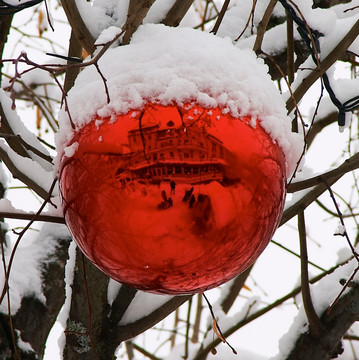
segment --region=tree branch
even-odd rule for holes
[[[191,6],[194,0],[176,0],[176,1],[165,17],[162,21],[163,25],[171,26],[175,27],[179,25],[181,21]]]
[[[0,217],[3,218],[7,218],[23,220],[31,220],[34,216],[34,214],[30,213],[12,212],[8,212],[0,211]],[[40,215],[42,214],[38,215],[34,221],[48,222],[60,224],[65,224],[65,219],[62,217],[50,215]]]
[[[323,183],[323,179],[326,181],[332,181],[336,182],[341,177],[347,173],[356,169],[359,168],[359,152],[354,155],[346,160],[338,167],[325,173],[316,176],[305,180],[292,183],[288,185],[287,190],[288,193],[293,193],[299,191],[304,190],[317,185]]]
[[[69,57],[82,58],[82,48],[81,44],[78,40],[73,30],[72,29],[70,40],[68,54]],[[74,83],[76,78],[80,71],[80,68],[67,68],[66,73],[64,85],[64,92],[67,94],[69,90],[70,90]]]
[[[127,340],[140,334],[146,330],[150,328],[168,315],[189,299],[192,295],[186,295],[182,296],[175,296],[165,303],[165,304],[158,308],[150,314],[139,320],[133,323],[128,324],[123,326],[118,326],[114,331],[114,335],[119,343],[123,341]]]
[[[147,14],[150,8],[156,0],[130,0],[128,13],[127,20],[122,29],[126,29],[123,36],[122,45],[130,44],[129,43],[133,34],[138,28]]]
[[[89,54],[93,53],[95,49],[94,44],[95,40],[86,25],[81,16],[76,4],[76,0],[61,0],[61,3],[64,10],[67,18],[76,37],[82,46]]]
[[[331,309],[330,313],[325,312],[321,317],[321,322],[324,327],[324,330],[319,338],[313,338],[308,330],[302,334],[298,338],[290,353],[286,358],[286,360],[298,360],[319,359],[323,360],[335,358],[344,351],[342,350],[341,340],[353,323],[359,319],[359,284],[353,282],[350,290],[340,298],[336,305]]]
[[[359,19],[343,38],[339,43],[332,51],[303,81],[297,88],[293,93],[293,98],[292,96],[287,100],[286,105],[289,114],[295,107],[295,103],[299,102],[307,91],[314,83],[318,79],[342,56],[354,40],[358,37],[359,33]]]
[[[48,191],[47,191],[40,186],[37,182],[30,178],[25,174],[20,171],[15,165],[7,153],[4,149],[0,148],[0,157],[1,159],[12,174],[14,178],[18,179],[28,186],[37,194],[42,198],[45,199],[48,197]]]
[[[308,270],[308,261],[306,233],[305,221],[304,212],[302,211],[298,213],[298,228],[300,243],[301,265],[301,284],[303,303],[304,307],[310,326],[310,332],[313,337],[318,338],[321,336],[323,330],[321,324],[320,320],[317,315],[314,308],[311,297],[310,290]]]
[[[263,41],[264,35],[266,30],[271,16],[276,5],[278,0],[270,0],[270,1],[265,11],[262,19],[259,24],[257,29],[257,33],[255,41],[253,48],[253,50],[257,55],[260,54],[261,50],[261,46]]]
[[[6,140],[11,149],[21,156],[30,158],[21,141],[21,138],[16,136],[11,127],[5,114],[2,104],[0,102],[0,115],[1,119],[0,126],[0,131],[1,133],[11,135]]]
[[[227,295],[223,300],[221,304],[222,309],[224,313],[228,313],[234,302],[237,298],[238,295],[249,275],[252,269],[253,265],[252,265],[242,273],[236,277],[233,281],[229,291]]]
[[[284,296],[278,299],[269,305],[255,312],[248,316],[244,319],[235,324],[224,332],[224,336],[228,337],[235,332],[244,326],[260,317],[269,312],[280,305],[299,294],[301,290],[301,285]],[[216,337],[209,343],[205,347],[201,347],[197,353],[193,358],[193,360],[205,360],[210,351],[221,343],[221,339]],[[339,264],[325,272],[311,279],[310,283],[313,284],[321,280],[325,276],[329,274],[334,272],[338,268],[346,262]],[[304,360],[312,359],[310,357]]]

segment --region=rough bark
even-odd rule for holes
[[[107,289],[109,278],[94,266],[81,254],[77,248],[75,269],[72,290],[71,306],[66,331],[66,338],[67,340],[63,355],[65,360],[74,360],[111,359],[116,347],[112,342],[108,342],[107,333],[110,329],[108,324],[109,306],[107,300]]]
[[[353,323],[359,319],[359,284],[353,282],[349,292],[341,297],[337,304],[332,308],[330,312],[326,312],[322,315],[321,320],[322,327],[324,328],[319,338],[313,337],[310,333],[310,329],[299,336],[295,344],[290,353],[286,358],[288,360],[324,360],[336,358],[341,354],[343,350],[341,340]]]

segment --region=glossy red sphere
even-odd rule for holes
[[[224,114],[218,109],[209,110],[198,106],[164,106],[148,104],[144,110],[104,119],[96,119],[78,131],[69,145],[71,149],[78,148],[72,156],[63,155],[60,165],[60,185],[66,222],[79,247],[94,264],[113,279],[141,290],[165,294],[180,294],[200,292],[222,284],[242,272],[254,262],[269,242],[280,220],[285,196],[285,160],[281,149],[263,129],[259,122],[245,116],[239,119]]]

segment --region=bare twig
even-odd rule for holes
[[[332,200],[335,207],[340,220],[341,224],[344,228],[345,229],[345,225],[343,217],[338,204],[336,200],[333,192],[330,186],[324,178],[323,181],[325,184]],[[351,250],[353,255],[359,264],[359,256],[354,247],[352,243],[346,230],[344,231],[343,235],[344,235]]]
[[[357,266],[355,270],[354,270],[352,274],[349,278],[344,284],[342,289],[336,298],[326,311],[327,314],[330,314],[332,310],[337,304],[340,298],[343,294],[348,288],[350,284],[353,280],[355,276],[359,270],[359,266]]]
[[[253,48],[253,50],[257,55],[262,52],[261,51],[261,46],[263,41],[264,35],[266,30],[271,16],[276,5],[278,0],[270,0],[270,1],[265,11],[262,19],[258,25],[257,30],[257,34]]]
[[[197,296],[197,300],[196,315],[195,320],[193,326],[193,332],[191,340],[192,343],[197,343],[199,339],[199,335],[201,319],[201,316],[203,308],[202,302],[202,298],[201,294],[198,294]]]
[[[300,255],[286,247],[272,239],[271,242],[272,243],[286,251],[291,254],[295,256],[300,259],[301,257]],[[325,272],[325,269],[308,260],[308,264],[309,264],[314,267],[321,271]]]
[[[185,349],[184,358],[184,359],[188,359],[189,353],[189,333],[191,324],[190,323],[190,318],[192,306],[192,298],[190,298],[188,302],[187,314],[186,323],[186,327],[185,342],[184,351]]]
[[[217,19],[215,24],[212,30],[211,29],[211,33],[216,34],[217,34],[219,28],[225,14],[228,8],[230,1],[231,0],[225,0],[223,4],[220,12]]]
[[[278,299],[269,305],[253,313],[246,318],[235,324],[234,323],[232,327],[225,331],[224,335],[229,336],[241,328],[246,325],[267,313],[276,308],[283,303],[299,294],[301,290],[300,286],[293,290],[289,293]],[[218,338],[214,338],[214,340],[206,345],[205,347],[201,348],[193,358],[193,360],[205,360],[210,351],[222,341]],[[310,283],[313,284],[321,280],[325,276],[333,272],[342,265],[348,261],[346,261],[340,264],[339,264],[317,276],[310,280]]]
[[[52,157],[48,155],[43,153],[39,150],[33,146],[29,144],[19,135],[12,134],[0,133],[0,138],[8,139],[13,138],[11,139],[17,138],[19,142],[23,145],[25,149],[29,150],[36,155],[52,164],[54,162],[53,161]]]
[[[161,360],[161,359],[150,353],[146,350],[135,343],[132,343],[134,349],[136,350],[151,360]]]
[[[213,329],[217,336],[222,342],[227,344],[234,354],[237,354],[237,352],[228,342],[222,332],[220,328],[216,318],[211,304],[208,299],[204,293],[202,293],[202,295],[206,301],[208,305],[212,317],[213,323]]]
[[[307,189],[320,184],[324,184],[323,181],[330,182],[334,181],[335,183],[341,177],[347,173],[356,169],[359,168],[359,153],[356,153],[351,157],[343,162],[341,165],[334,169],[327,172],[302,181],[295,182],[288,185],[287,190],[288,193],[292,193],[303,190]]]
[[[0,217],[3,218],[8,218],[22,220],[31,220],[34,216],[34,214],[28,213],[6,212],[0,211]],[[65,224],[65,220],[63,217],[48,215],[38,215],[34,221],[48,222],[61,224]]]
[[[246,23],[242,31],[234,41],[238,41],[241,38],[248,27],[251,20],[253,21],[255,9],[257,1],[258,0],[253,0],[252,3],[252,7]]]
[[[301,262],[301,284],[303,303],[304,307],[310,326],[310,332],[314,337],[319,338],[322,332],[322,328],[320,320],[314,308],[311,297],[309,284],[308,265],[308,259],[306,239],[306,232],[304,212],[302,211],[298,213],[298,229],[300,242]]]

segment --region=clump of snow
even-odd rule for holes
[[[9,157],[16,168],[20,170],[20,172],[26,175],[45,190],[49,190],[53,181],[53,175],[52,171],[47,171],[36,161],[29,158],[26,158],[19,155],[7,145],[7,144],[4,140],[0,139],[0,148],[6,152]],[[56,194],[56,189],[53,193]]]
[[[3,108],[4,113],[9,124],[11,128],[15,135],[20,135],[23,140],[27,143],[32,146],[45,155],[49,157],[49,153],[46,148],[42,145],[34,134],[30,131],[28,129],[22,121],[16,111],[12,109],[12,101],[6,92],[2,89],[0,89],[0,101]],[[29,156],[38,163],[42,167],[47,171],[52,171],[52,164],[35,154],[31,151],[28,151]],[[26,78],[28,84],[36,84],[35,79],[37,78],[33,72],[30,72],[23,76],[22,77],[22,81],[26,82],[24,78]],[[30,73],[33,74],[33,81],[29,81]]]
[[[346,232],[346,229],[344,225],[340,223],[339,225],[338,223],[338,225],[334,232],[334,235],[337,235],[344,236]]]
[[[15,314],[21,306],[21,301],[24,296],[32,296],[43,302],[47,301],[42,291],[42,272],[43,264],[49,262],[56,251],[58,244],[58,239],[62,239],[69,236],[67,228],[63,225],[49,224],[45,224],[35,238],[31,238],[30,233],[25,235],[16,251],[9,278],[11,313]],[[5,250],[5,263],[8,264],[13,248],[10,244]],[[0,306],[0,312],[8,313],[7,302],[3,301]],[[3,267],[1,267],[0,276],[1,280],[1,284],[4,284],[4,278]]]
[[[96,40],[103,30],[111,26],[121,27],[126,20],[129,0],[94,0],[90,2],[78,0],[75,0],[76,5],[84,22],[85,22],[86,26]]]
[[[59,313],[57,318],[57,322],[61,325],[64,330],[66,327],[67,320],[69,316],[71,304],[72,294],[72,287],[76,262],[76,251],[77,245],[73,240],[68,248],[69,257],[66,264],[65,271],[65,301]],[[66,335],[64,331],[62,331],[58,339],[58,345],[60,349],[60,353],[62,354],[66,344]]]
[[[64,148],[64,155],[68,157],[72,157],[76,151],[79,145],[76,141],[75,143],[71,144],[71,145]]]
[[[0,212],[4,212],[22,214],[26,214],[29,213],[20,209],[15,208],[10,200],[6,198],[1,198],[0,201]],[[33,211],[32,214],[34,214]]]
[[[278,142],[286,156],[288,175],[292,172],[302,150],[302,141],[299,135],[291,133],[291,121],[287,116],[283,100],[270,78],[263,60],[257,59],[254,53],[247,49],[241,50],[235,47],[229,39],[223,39],[211,34],[188,28],[173,28],[162,25],[147,24],[140,27],[133,37],[130,45],[109,49],[98,64],[105,78],[111,100],[108,104],[103,80],[94,66],[87,67],[79,75],[74,86],[69,93],[68,108],[77,131],[97,117],[110,117],[114,114],[123,114],[143,108],[146,103],[151,102],[166,105],[175,103],[181,105],[193,101],[208,109],[219,107],[237,119],[246,114],[259,119],[263,128],[270,134],[274,142]],[[74,135],[67,113],[63,110],[59,114],[60,130],[56,140],[60,154]]]
[[[24,352],[29,352],[27,353],[34,352],[36,351],[32,348],[32,347],[30,343],[23,341],[21,337],[21,331],[17,330],[15,330],[18,337],[17,344],[18,347]]]
[[[158,308],[163,305],[174,296],[160,295],[152,294],[141,291],[138,291],[135,296],[130,305],[126,310],[119,324],[123,326],[136,321],[140,319],[145,317]],[[147,306],[143,306],[144,303]]]
[[[122,32],[121,28],[114,26],[110,26],[110,27],[103,30],[100,35],[97,39],[94,44],[96,46],[103,45],[111,41],[118,35]]]
[[[156,0],[150,8],[143,22],[144,23],[158,23],[162,21],[165,17],[175,2],[174,0]]]
[[[108,286],[108,290],[107,294],[108,304],[111,305],[112,305],[118,294],[122,285],[122,284],[110,278]]]

